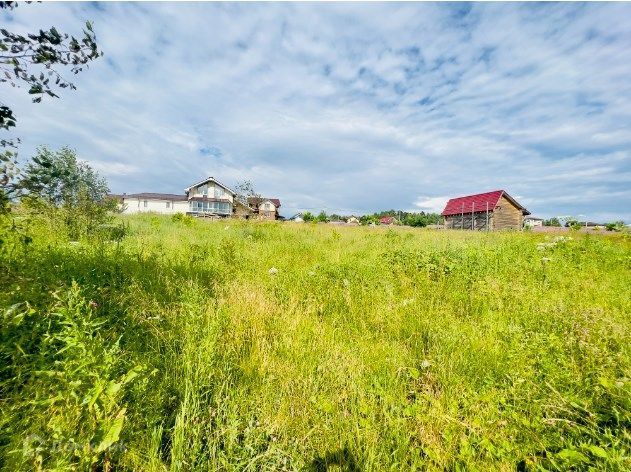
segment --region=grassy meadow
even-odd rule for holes
[[[0,470],[278,471],[523,470],[631,470],[631,240],[627,234],[558,236],[528,233],[482,233],[399,228],[337,227],[329,225],[196,220],[144,215],[123,218],[128,233],[121,241],[70,240],[63,228],[50,219],[33,219],[28,237],[13,236],[0,244]]]

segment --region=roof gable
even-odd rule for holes
[[[504,197],[512,203],[517,208],[522,211],[525,215],[530,214],[525,208],[503,190],[497,190],[495,191],[449,199],[441,215],[444,216],[449,216],[464,213],[494,211],[501,198]]]
[[[237,194],[236,193],[228,187],[215,179],[211,176],[186,188],[184,192],[188,192],[193,188],[211,182],[223,188],[233,195],[233,196]]]

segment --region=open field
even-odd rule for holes
[[[91,241],[69,242],[63,230],[46,220],[33,222],[33,241],[25,246],[8,240],[0,248],[0,305],[3,315],[0,351],[0,468],[7,470],[315,470],[377,471],[422,470],[623,470],[631,468],[631,323],[631,241],[627,235],[566,234],[573,239],[530,233],[483,233],[292,224],[201,221],[146,215],[126,218],[130,233],[119,243]]]

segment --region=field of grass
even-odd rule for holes
[[[220,470],[224,471],[331,470],[351,471],[450,470],[629,470],[631,466],[631,239],[626,235],[571,235],[571,239],[531,233],[483,233],[292,224],[202,221],[145,215],[125,218],[130,233],[119,242],[69,241],[62,228],[46,220],[33,221],[29,241],[6,240],[0,247],[0,312],[2,316],[0,347],[0,468],[4,470]]]

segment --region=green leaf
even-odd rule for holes
[[[557,457],[566,461],[572,464],[586,463],[589,462],[589,458],[580,452],[572,449],[564,449],[558,453]]]
[[[595,456],[603,459],[607,459],[608,457],[606,450],[601,447],[594,445],[589,445],[591,446],[587,446],[587,448],[591,454]]]
[[[117,415],[117,416],[111,423],[108,429],[103,438],[97,447],[95,452],[99,453],[106,450],[116,442],[119,440],[122,429],[125,416],[126,408],[122,408]]]

